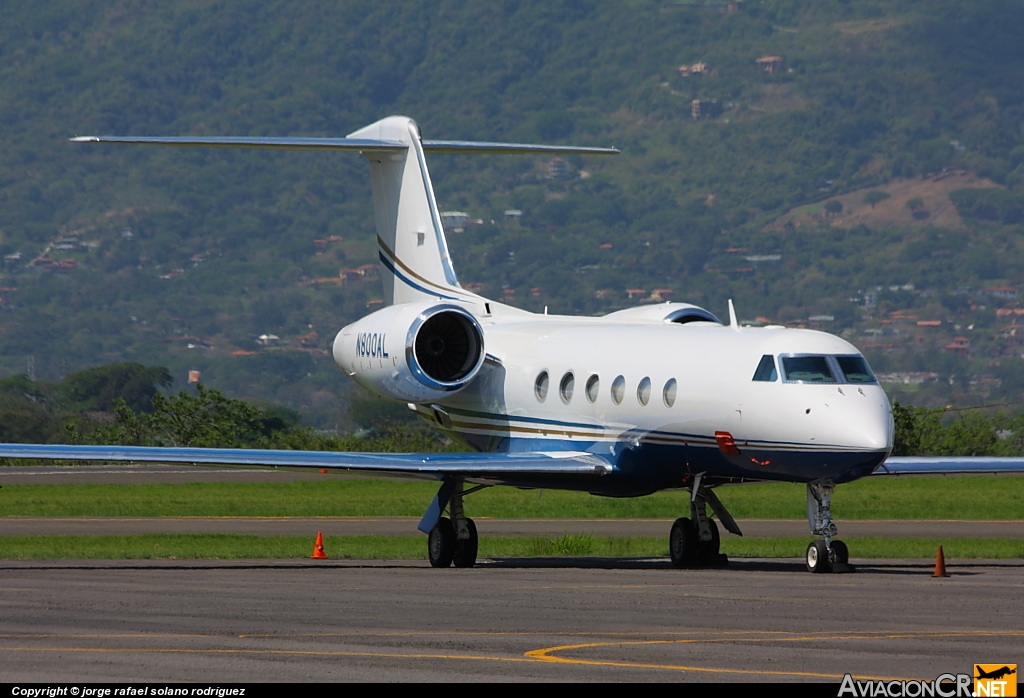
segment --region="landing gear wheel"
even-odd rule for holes
[[[811,543],[806,550],[805,561],[807,570],[812,573],[825,573],[831,571],[832,565],[829,559],[829,552],[828,548],[823,540],[816,540]]]
[[[697,548],[697,560],[698,564],[708,566],[716,566],[723,563],[723,557],[720,553],[720,532],[716,522],[712,519],[708,519],[708,523],[712,536],[711,541],[705,542],[699,541],[699,533],[695,534],[698,541]]]
[[[849,561],[849,552],[845,543],[840,540],[831,540],[831,546],[834,556],[833,565],[848,565]]]
[[[478,546],[478,535],[474,520],[466,518],[466,523],[470,533],[470,538],[467,540],[456,540],[453,559],[455,568],[469,568],[474,566],[477,558]]]
[[[454,526],[449,518],[441,517],[428,536],[428,558],[432,567],[439,568],[448,568],[452,563],[455,555],[457,538]]]
[[[684,517],[676,520],[673,524],[670,534],[669,547],[672,564],[677,567],[685,567],[694,565],[697,560],[698,537],[690,519]]]

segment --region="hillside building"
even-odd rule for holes
[[[783,57],[778,56],[767,56],[756,59],[755,62],[758,68],[764,72],[771,74],[781,72],[783,71],[785,66]]]
[[[954,353],[965,355],[969,352],[970,346],[970,342],[968,338],[964,337],[955,337],[952,342],[946,345],[945,349]]]
[[[979,290],[979,294],[990,295],[999,298],[1010,300],[1015,299],[1017,296],[1018,289],[1011,287],[991,287],[989,288],[983,288]]]
[[[469,217],[467,213],[459,211],[446,211],[440,213],[442,225],[445,230],[452,230],[456,228],[464,228],[469,222]]]
[[[571,175],[571,169],[569,163],[565,160],[561,158],[553,158],[548,164],[548,179],[555,180],[561,180],[568,179]]]
[[[721,106],[717,100],[710,100],[694,99],[691,104],[691,114],[693,119],[711,119],[721,113]]]

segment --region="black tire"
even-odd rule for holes
[[[711,565],[718,564],[720,552],[720,531],[716,523],[713,519],[709,519],[708,523],[712,536],[711,541],[707,542],[699,541],[699,530],[696,534],[698,541],[698,554],[697,552],[698,563],[702,565]]]
[[[849,552],[845,543],[840,540],[832,540],[831,545],[834,555],[834,564],[848,565],[849,561]]]
[[[830,572],[832,566],[829,560],[829,552],[824,540],[816,540],[809,545],[806,551],[805,558],[805,562],[807,570],[812,573],[825,573]]]
[[[432,567],[439,568],[447,568],[452,565],[456,547],[456,535],[453,523],[446,517],[442,517],[431,531],[428,537],[428,558]]]
[[[474,520],[466,518],[466,523],[470,533],[470,539],[465,541],[456,540],[453,561],[455,568],[469,568],[474,566],[476,562],[478,550],[478,535]]]
[[[698,543],[696,531],[689,518],[684,517],[676,520],[673,524],[670,534],[669,547],[672,564],[677,567],[687,567],[696,564]]]

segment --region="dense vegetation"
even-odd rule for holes
[[[354,400],[349,407],[349,421],[363,429],[349,436],[320,433],[302,424],[300,414],[286,407],[254,404],[233,398],[199,384],[176,393],[160,392],[172,382],[166,368],[127,364],[112,364],[68,375],[61,382],[31,381],[24,375],[0,380],[0,443],[75,443],[150,446],[179,446],[237,448],[276,448],[316,450],[418,452],[448,449],[458,451],[458,447],[410,418],[410,411],[389,409],[379,399]]]
[[[1008,303],[978,296],[980,288],[1020,284],[1024,172],[1024,97],[1018,81],[1024,64],[1024,18],[1015,2],[829,0],[748,2],[732,14],[724,6],[670,2],[417,3],[192,2],[52,0],[6,7],[0,42],[0,251],[6,258],[0,289],[0,374],[33,373],[46,381],[110,361],[168,365],[179,384],[189,368],[202,369],[204,383],[235,396],[286,405],[320,428],[349,428],[344,409],[351,387],[323,351],[338,328],[364,314],[381,291],[374,282],[310,283],[375,259],[366,166],[355,156],[73,147],[64,138],[85,133],[145,134],[340,135],[393,112],[416,117],[428,137],[546,141],[620,146],[617,159],[571,158],[569,179],[548,179],[546,161],[528,158],[433,157],[430,167],[442,206],[485,221],[450,237],[461,280],[527,308],[557,312],[605,312],[630,304],[626,289],[666,289],[661,297],[697,302],[719,313],[733,296],[743,317],[815,324],[864,344],[875,370],[935,372],[936,381],[895,388],[904,403],[960,406],[1024,401],[1024,361],[995,309]],[[864,196],[912,180],[925,186],[955,170],[986,179],[986,187],[898,205]],[[944,323],[934,333],[873,340],[897,310]],[[692,119],[693,99],[718,100],[715,119]],[[856,223],[858,204],[902,214]],[[754,63],[765,54],[784,57],[784,68],[768,75]],[[970,337],[970,351],[941,351],[959,333]],[[794,211],[806,213],[805,225],[772,224]],[[707,71],[683,77],[677,67],[701,62]],[[943,218],[936,207],[947,200],[960,216]],[[522,209],[520,220],[505,220],[503,210]],[[262,333],[281,337],[258,346]]]

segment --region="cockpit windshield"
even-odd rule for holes
[[[840,369],[848,383],[875,383],[876,379],[867,364],[864,358],[860,356],[837,356],[836,359]]]
[[[833,383],[837,382],[825,356],[796,356],[792,357],[782,357],[781,361],[786,381],[795,381],[817,383]]]
[[[877,382],[865,359],[859,355],[779,355],[778,364],[783,382],[792,383],[820,383],[873,384]],[[759,382],[774,382],[778,376],[776,369],[776,357],[763,354],[752,379]]]
[[[760,382],[773,382],[777,380],[777,372],[773,355],[764,355],[761,360],[754,374],[753,380]]]

